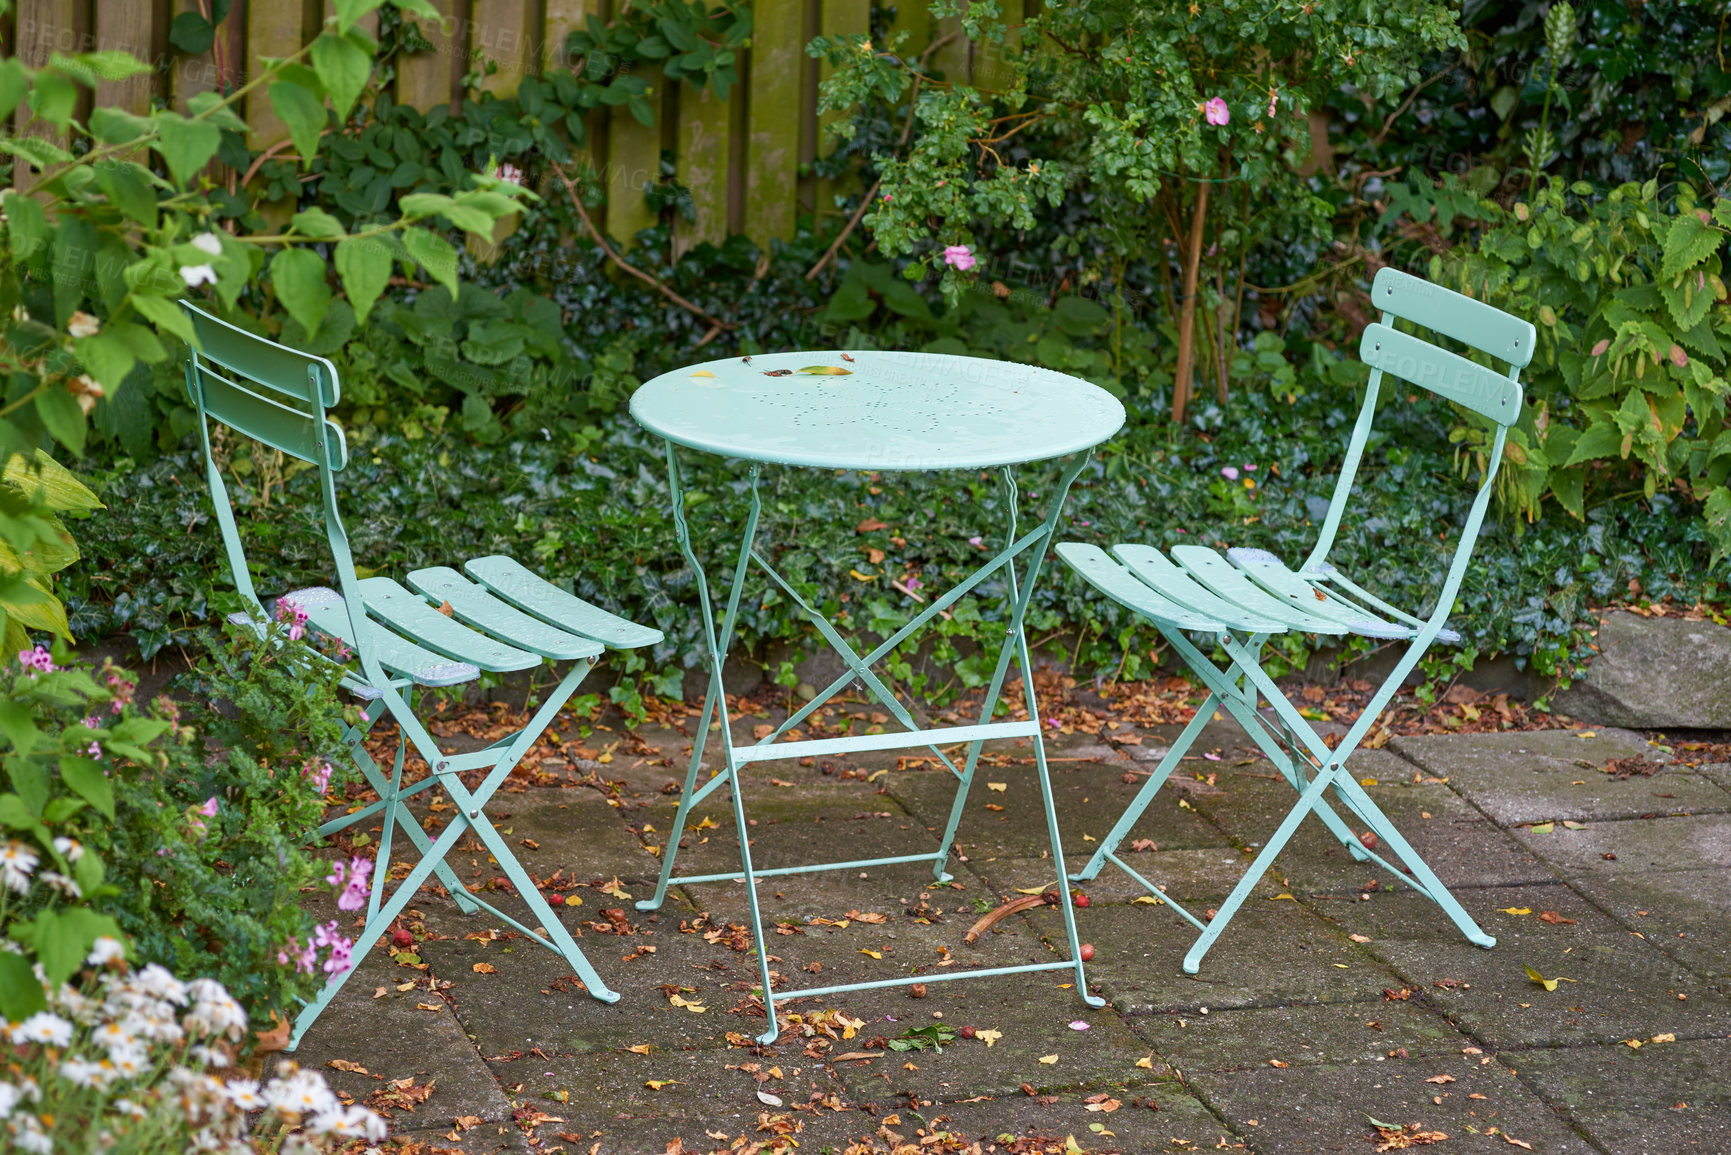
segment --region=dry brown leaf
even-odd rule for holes
[[[482,962],[478,962],[472,965],[472,972],[479,974],[493,974],[497,973],[497,968],[490,963]]]

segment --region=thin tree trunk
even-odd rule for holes
[[[1223,281],[1224,264],[1216,264],[1217,310],[1217,323],[1215,327],[1217,362],[1217,399],[1224,406],[1228,399],[1229,347],[1227,332],[1229,321]]]
[[[1195,202],[1184,269],[1182,304],[1179,327],[1178,363],[1173,396],[1172,421],[1181,425],[1191,396],[1194,371],[1196,303],[1203,234],[1210,184],[1201,181]]]

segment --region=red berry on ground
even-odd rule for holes
[[[1091,944],[1085,943],[1079,947],[1078,956],[1083,963],[1092,961],[1094,954],[1094,949]]]
[[[414,946],[414,938],[411,932],[404,928],[398,928],[392,932],[392,946],[401,949],[406,949]]]
[[[1090,898],[1085,894],[1077,894],[1074,900],[1076,908],[1087,908],[1090,904]]]
[[[973,1039],[976,1035],[976,1029],[970,1025],[964,1025],[959,1030],[960,1036],[965,1039]]]

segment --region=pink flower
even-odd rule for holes
[[[370,878],[374,865],[373,861],[356,856],[350,863],[350,873],[347,885],[337,904],[339,909],[347,911],[357,910],[364,906],[370,891]]]
[[[1216,126],[1223,126],[1229,123],[1230,117],[1230,111],[1226,102],[1216,95],[1200,107],[1208,124]]]
[[[279,600],[276,607],[276,620],[290,622],[289,638],[296,641],[301,640],[305,633],[305,627],[308,617],[305,610],[285,597]]]
[[[333,887],[341,887],[345,885],[346,880],[347,864],[339,860],[333,863],[332,873],[325,877],[325,881]]]
[[[984,543],[982,537],[978,536],[968,538],[968,544],[978,548],[984,547]]]
[[[1266,115],[1271,118],[1275,115],[1277,109],[1278,99],[1278,90],[1271,86],[1269,94],[1269,103]]]
[[[1224,466],[1220,471],[1222,476],[1229,480],[1237,480],[1240,475],[1238,469],[1233,466]]]
[[[917,591],[923,584],[917,576],[909,576],[905,582],[906,588],[910,591]]]
[[[216,815],[218,811],[218,799],[213,794],[199,809],[199,813],[207,817],[211,817]]]
[[[976,264],[976,259],[967,245],[952,245],[946,247],[944,251],[944,263],[963,272],[971,270]]]
[[[100,758],[102,750],[99,742],[93,740],[86,749],[86,754],[92,758]]]
[[[325,761],[319,769],[314,769],[315,763],[311,761],[302,767],[303,777],[310,780],[315,789],[321,796],[326,793],[333,770],[330,763]]]
[[[513,184],[521,185],[523,181],[523,173],[521,169],[514,165],[506,163],[500,166],[498,173],[500,179]]]
[[[53,673],[57,668],[51,658],[47,649],[39,645],[30,650],[21,651],[17,654],[20,665],[27,670],[33,670],[45,673]]]
[[[1253,463],[1245,463],[1243,466],[1244,471],[1249,472],[1253,472],[1257,469],[1257,465]]]

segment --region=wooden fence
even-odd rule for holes
[[[753,0],[754,34],[744,55],[741,82],[725,100],[683,84],[653,83],[659,98],[657,122],[644,127],[624,107],[597,110],[591,134],[592,159],[607,181],[606,230],[624,240],[653,221],[642,190],[659,177],[662,151],[675,155],[678,180],[692,191],[696,221],[677,223],[679,247],[742,231],[761,243],[792,234],[799,211],[834,214],[834,191],[801,172],[829,144],[822,139],[817,108],[818,84],[828,69],[806,55],[805,46],[814,35],[862,34],[870,30],[871,0]],[[204,11],[200,0],[20,0],[0,33],[0,47],[35,67],[56,51],[124,50],[157,63],[155,73],[101,86],[95,101],[142,112],[156,99],[178,108],[199,91],[243,84],[251,61],[290,55],[317,34],[330,0],[236,0],[213,48],[197,58],[178,51],[168,41],[169,26],[179,11]],[[500,96],[512,94],[524,75],[563,66],[567,34],[593,12],[605,20],[623,0],[431,0],[449,20],[449,32],[422,24],[435,49],[401,59],[393,83],[396,100],[425,109],[460,98],[462,77],[483,57],[497,66],[483,87]],[[953,80],[992,70],[997,53],[957,35],[932,54],[932,64]],[[954,31],[952,20],[932,21],[923,0],[900,0],[893,27],[910,31],[909,49],[915,52]],[[287,136],[263,92],[248,98],[244,114],[266,146]],[[1024,0],[1010,0],[1003,9],[1019,13]]]

